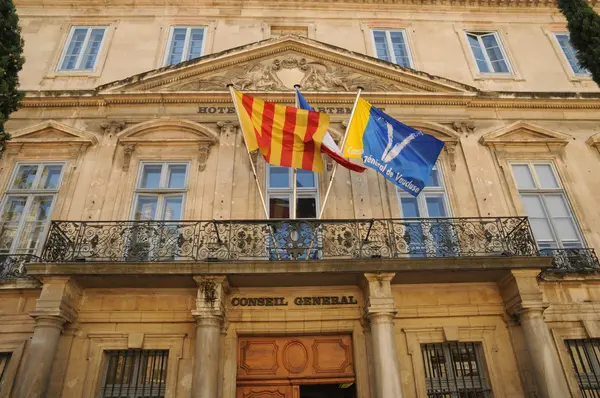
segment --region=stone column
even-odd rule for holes
[[[16,389],[15,398],[41,398],[46,396],[53,364],[63,326],[67,322],[73,322],[77,316],[77,309],[81,295],[79,288],[69,277],[51,277],[42,279],[43,287],[35,309],[30,315],[35,319],[34,332],[21,375],[18,379],[19,384]]]
[[[396,311],[391,289],[391,281],[395,275],[394,273],[383,273],[381,274],[365,274],[366,283],[365,290],[365,300],[368,304],[365,309],[367,318],[369,322],[371,331],[373,364],[374,364],[375,388],[377,398],[387,398],[391,397],[402,398],[400,371],[398,359],[398,354],[395,341],[394,318]]]
[[[537,282],[537,276],[540,270],[513,270],[499,283],[508,314],[516,316],[521,326],[529,355],[539,398],[561,398],[571,396],[567,382],[564,369],[561,364],[558,352],[550,331],[543,317],[543,312],[548,305],[543,302],[543,298]]]
[[[192,398],[218,398],[219,375],[221,330],[224,324],[225,310],[224,300],[228,289],[226,276],[197,276],[193,278],[198,285],[196,308],[192,313],[196,322],[196,340],[193,373]]]

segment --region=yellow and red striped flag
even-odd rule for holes
[[[249,152],[259,148],[265,160],[270,164],[307,170],[322,172],[324,168],[321,152],[321,145],[329,125],[329,116],[323,113],[316,112],[264,101],[235,90],[235,96],[241,124]]]

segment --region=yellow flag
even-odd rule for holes
[[[361,158],[363,151],[363,136],[370,118],[370,111],[372,106],[373,105],[359,97],[351,122],[349,126],[347,140],[343,149],[344,158]]]

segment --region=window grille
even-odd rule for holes
[[[491,390],[485,368],[481,344],[470,342],[464,343],[452,342],[448,343],[425,344],[421,346],[426,378],[427,396],[433,398],[491,398]]]
[[[107,357],[107,364],[105,376],[100,395],[101,398],[111,397],[130,398],[161,398],[165,396],[168,355],[168,350],[116,350],[114,351],[106,351]]]
[[[1,352],[0,355],[0,382],[2,382],[4,378],[4,376],[8,367],[9,361],[11,357],[12,354],[8,352]]]
[[[568,349],[571,361],[582,397],[587,398],[600,398],[600,339],[579,339],[577,340],[566,340],[565,342]]]

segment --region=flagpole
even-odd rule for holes
[[[245,135],[242,129],[242,136],[247,150],[248,156],[253,174],[254,179],[256,183],[259,194],[264,211],[266,219],[269,219],[269,215],[268,211],[264,197],[257,175],[255,166],[252,160]],[[233,84],[228,84],[227,86],[230,91],[234,105],[235,110],[241,127],[243,129],[239,112],[237,100],[234,93]]]
[[[350,119],[346,127],[344,135],[342,139],[341,146],[343,152],[351,124],[357,105],[359,99],[362,92],[364,88],[359,86],[353,108],[351,112]],[[334,165],[329,181],[328,187],[321,207],[318,219],[321,219],[324,212],[325,206],[328,200],[336,172],[337,170],[338,164],[337,161]]]

